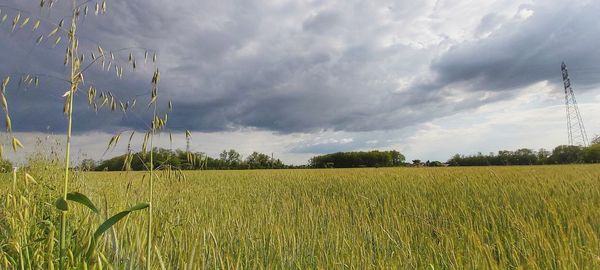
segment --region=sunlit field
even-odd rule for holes
[[[152,267],[156,269],[274,269],[346,269],[393,268],[416,269],[600,269],[600,165],[565,166],[454,168],[345,169],[243,171],[200,171],[185,173],[185,177],[161,172],[155,183]],[[37,184],[19,174],[15,191],[11,174],[2,175],[0,209],[0,269],[51,269],[58,264],[57,233],[59,217],[53,201],[60,196],[59,182],[60,173],[46,168],[30,172]],[[101,237],[91,262],[82,259],[88,248],[90,236],[102,221],[81,205],[72,204],[68,213],[67,263],[72,268],[136,269],[145,266],[146,214],[132,213]],[[98,173],[77,173],[70,190],[86,193],[100,209],[103,219],[146,199],[147,173]]]

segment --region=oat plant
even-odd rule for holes
[[[164,114],[160,114],[158,105],[159,95],[159,91],[160,71],[156,68],[152,76],[151,85],[150,97],[147,108],[151,110],[151,115],[152,119],[148,126],[148,130],[144,135],[141,154],[145,155],[148,151],[149,164],[145,165],[143,158],[141,163],[144,164],[149,174],[148,193],[148,221],[146,229],[146,235],[147,239],[146,246],[146,269],[151,269],[152,265],[152,255],[153,245],[152,241],[153,231],[153,212],[154,206],[153,202],[154,190],[154,186],[155,182],[158,178],[155,171],[158,169],[165,169],[170,176],[172,168],[163,164],[156,164],[154,158],[154,141],[157,134],[164,130],[168,121],[168,112],[171,112],[173,108],[171,100],[168,103],[167,110]],[[128,143],[127,152],[123,166],[124,170],[130,169],[134,156],[131,146],[131,141],[136,131],[132,131]],[[116,147],[121,135],[121,132],[111,138],[108,144],[108,149]],[[191,133],[186,130],[186,137],[188,141],[191,137]],[[172,133],[169,131],[169,139],[172,145]],[[184,176],[180,172],[177,176]]]
[[[60,45],[62,40],[67,40],[64,57],[64,65],[68,67],[69,73],[67,78],[68,90],[63,94],[64,99],[63,112],[66,117],[67,123],[64,165],[64,176],[62,180],[61,195],[55,202],[56,208],[60,210],[59,261],[59,268],[64,270],[72,266],[67,260],[67,228],[69,207],[68,200],[86,207],[100,219],[100,212],[89,197],[79,192],[70,192],[69,187],[71,167],[71,143],[73,127],[74,108],[77,92],[83,87],[89,84],[88,93],[88,101],[96,112],[106,105],[111,111],[116,111],[118,105],[124,113],[135,106],[135,99],[131,101],[121,101],[109,91],[104,91],[97,95],[97,89],[92,83],[86,83],[84,73],[92,66],[100,67],[102,71],[113,71],[118,78],[122,78],[124,67],[115,55],[120,52],[130,50],[127,66],[135,70],[137,63],[131,50],[141,48],[133,48],[114,50],[104,50],[98,43],[94,49],[87,54],[81,52],[77,29],[81,18],[92,12],[97,15],[106,14],[106,1],[72,0],[69,10],[70,15],[60,19],[58,24],[40,16],[33,16],[29,12],[12,7],[0,6],[5,12],[0,11],[0,24],[5,22],[9,14],[6,10],[11,10],[14,14],[10,28],[11,32],[20,31],[27,27],[31,26],[31,33],[42,32],[45,25],[53,30],[40,34],[35,40],[35,44],[45,44],[55,48]],[[107,219],[99,225],[87,244],[85,263],[78,267],[87,267],[88,263],[93,264],[96,244],[100,236],[118,222],[132,212],[151,208],[152,192],[150,192],[150,201],[146,203],[139,203],[128,209],[120,212]],[[8,75],[2,82],[0,92],[3,110],[5,114],[6,129],[12,139],[12,146],[15,151],[23,146],[19,140],[12,135],[12,126],[5,94],[10,78]],[[46,75],[36,75],[28,74],[22,76],[20,83],[38,86],[40,76],[53,77]],[[55,9],[56,0],[40,0],[40,11]],[[155,103],[158,80],[158,70],[153,75],[153,101]],[[166,115],[164,120],[153,120],[152,133],[166,122]],[[150,249],[151,228],[149,226],[148,237],[148,248]],[[148,49],[143,49],[145,63],[149,54]],[[87,63],[84,55],[90,55],[91,60]],[[156,52],[151,61],[156,62]],[[48,268],[53,268],[53,263],[49,262]],[[149,210],[150,224],[152,216]],[[70,21],[66,27],[65,20]],[[0,155],[3,150],[0,144]],[[152,191],[152,180],[149,187]],[[69,252],[71,260],[73,254]],[[154,118],[159,119],[155,113]],[[152,145],[152,135],[150,141]]]

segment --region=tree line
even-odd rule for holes
[[[315,168],[342,168],[365,167],[387,167],[400,166],[404,165],[405,156],[397,151],[393,150],[391,151],[345,152],[341,152],[317,156],[314,157],[309,160],[309,166]]]
[[[479,166],[502,165],[533,165],[556,164],[591,163],[600,163],[600,143],[595,143],[588,147],[575,146],[569,145],[561,145],[556,147],[551,151],[543,149],[536,151],[529,149],[519,149],[515,151],[508,151],[504,150],[500,151],[496,154],[490,153],[486,155],[479,153],[475,155],[462,155],[456,154],[446,163],[450,166]]]
[[[190,155],[186,151],[158,148],[154,149],[154,169],[158,169],[170,167],[185,170],[229,170],[264,169],[309,168],[341,168],[364,167],[389,167],[406,165],[404,155],[397,151],[342,152],[312,157],[307,164],[298,166],[285,164],[280,160],[263,153],[254,152],[243,159],[241,154],[233,149],[222,151],[218,157],[214,158],[200,152],[193,153],[194,159],[190,160]],[[125,154],[98,162],[92,159],[83,159],[78,168],[85,171],[115,171],[126,170],[125,166],[127,155]],[[128,169],[136,171],[149,169],[150,163],[148,155],[142,152],[133,153]]]
[[[348,168],[371,167],[422,166],[436,167],[441,166],[491,166],[524,165],[564,164],[587,163],[600,163],[600,141],[596,141],[588,147],[564,145],[557,146],[551,151],[544,149],[534,150],[525,148],[514,151],[502,150],[496,153],[468,155],[456,154],[446,162],[434,161],[421,162],[418,158],[410,163],[405,163],[405,156],[397,150],[385,151],[372,151],[340,152],[315,156],[309,159],[308,164],[298,166],[285,164],[280,160],[264,153],[254,152],[244,158],[240,153],[233,149],[222,151],[218,157],[212,157],[200,152],[193,153],[194,160],[190,160],[190,153],[180,150],[175,150],[156,148],[154,154],[154,169],[158,169],[170,167],[185,170],[229,170],[262,169],[311,168]],[[98,162],[91,159],[84,159],[78,168],[85,171],[117,171],[124,170],[127,155],[122,155]],[[141,152],[133,154],[129,169],[134,170],[147,170],[150,166],[149,156]],[[9,171],[12,164],[8,163],[1,166],[0,171]]]
[[[270,169],[280,169],[294,167],[289,165],[285,165],[280,159],[276,159],[264,153],[254,152],[245,158],[235,150],[231,149],[222,151],[217,159],[200,152],[196,152],[191,155],[187,152],[180,150],[174,150],[159,148],[154,149],[154,169],[168,168],[173,168],[185,170],[194,170],[209,169],[213,170]],[[127,155],[122,155],[98,162],[92,159],[84,159],[79,166],[81,170],[88,171],[118,171],[123,170]],[[149,155],[146,153],[138,152],[133,154],[129,169],[136,171],[145,170],[149,169],[150,165]]]

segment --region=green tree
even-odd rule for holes
[[[399,151],[393,150],[391,151],[390,152],[392,165],[397,166],[401,165],[403,164],[405,160],[405,156],[400,153]]]
[[[583,150],[583,158],[585,163],[600,163],[600,143],[596,143],[588,147]]]
[[[246,165],[247,165],[249,169],[260,169],[269,168],[271,164],[270,160],[272,159],[267,155],[262,153],[254,152],[253,153],[249,155],[246,159]]]
[[[538,164],[546,164],[548,160],[548,159],[551,155],[551,152],[543,148],[540,148],[537,153],[537,156]]]
[[[438,161],[427,161],[426,164],[426,166],[431,167],[440,167],[444,166],[442,162]]]
[[[96,163],[97,162],[92,159],[83,159],[80,164],[79,167],[80,170],[85,171],[91,171],[95,170],[97,165]]]
[[[340,168],[365,167],[382,167],[399,166],[404,162],[405,158],[399,151],[374,151],[364,152],[341,152],[312,157],[309,161],[310,167],[321,168],[327,168],[331,167]]]
[[[241,154],[236,151],[237,150],[231,149],[229,150],[224,150],[220,153],[219,158],[222,163],[229,169],[235,169],[239,168],[239,167],[242,162]]]
[[[550,159],[551,162],[557,164],[566,164],[577,163],[582,161],[583,148],[579,146],[567,145],[560,145],[555,148],[552,152]]]

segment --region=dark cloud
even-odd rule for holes
[[[519,14],[532,14],[526,20],[518,16],[499,24],[497,15],[491,14],[485,15],[477,31],[484,32],[501,25],[499,29],[486,37],[475,41],[457,44],[432,62],[432,70],[438,75],[434,85],[439,86],[468,81],[472,83],[471,89],[496,91],[509,90],[524,87],[540,81],[547,80],[555,84],[561,84],[560,65],[563,60],[575,71],[597,68],[600,57],[599,42],[600,28],[595,17],[600,10],[600,3],[596,1],[589,1],[582,3],[575,3],[560,1],[536,1],[533,5],[522,5]],[[600,77],[593,76],[598,79],[579,77],[581,86],[594,85],[600,82]],[[573,72],[573,77],[578,78],[578,74]]]
[[[158,50],[161,73],[161,101],[173,100],[175,109],[167,124],[174,130],[218,131],[257,128],[283,133],[330,130],[361,131],[399,129],[514,97],[514,90],[545,79],[560,84],[559,64],[564,59],[574,71],[594,67],[600,58],[598,39],[600,28],[595,20],[600,4],[594,1],[572,4],[561,1],[540,1],[520,8],[522,12],[512,17],[493,13],[481,15],[480,24],[473,31],[474,38],[456,41],[448,40],[449,33],[436,33],[440,44],[413,46],[412,37],[430,31],[420,18],[430,16],[432,5],[426,1],[321,2],[307,3],[299,2],[277,3],[270,1],[177,1],[167,4],[163,1],[109,1],[108,16],[87,16],[80,28],[82,47],[94,51],[99,40],[105,49],[145,48]],[[102,90],[109,90],[123,99],[138,99],[139,110],[125,115],[118,113],[94,113],[87,108],[85,94],[79,94],[76,107],[75,128],[78,132],[95,130],[113,132],[128,128],[143,129],[149,112],[144,109],[147,102],[152,67],[143,65],[135,72],[127,71],[122,80],[96,68],[90,69],[86,79]],[[64,81],[42,78],[42,88],[25,90],[12,86],[9,96],[16,130],[63,132],[66,124],[62,115],[62,94],[66,89]],[[0,75],[24,72],[44,73],[57,78],[65,78],[67,71],[62,62],[64,43],[53,49],[51,44],[34,45],[36,36],[23,30],[13,34],[5,24],[0,32],[0,62],[10,64],[0,66]],[[57,21],[67,10],[59,7],[50,14],[42,14],[48,21]],[[574,85],[590,86],[597,83],[596,79],[578,77],[574,73]],[[13,1],[15,5],[39,15],[36,4]],[[126,63],[128,53],[126,49],[116,56]],[[135,49],[135,56],[142,60],[144,49]],[[453,45],[447,51],[443,46],[449,42]],[[490,97],[485,92],[502,92]],[[532,11],[531,17],[520,16]]]

